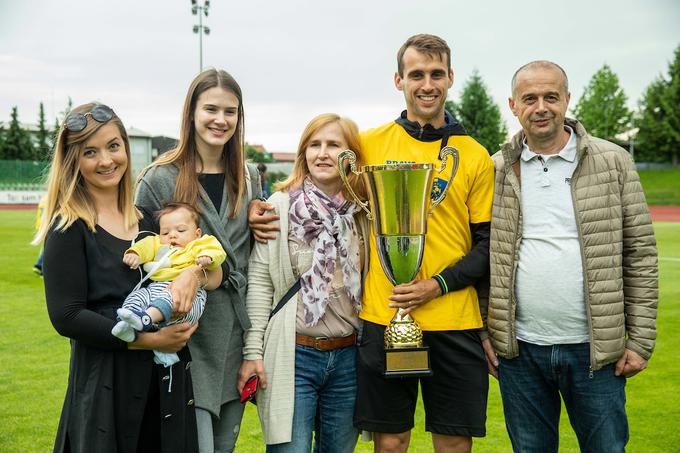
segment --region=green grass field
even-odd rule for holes
[[[42,452],[51,451],[66,386],[69,350],[68,340],[59,336],[53,329],[47,316],[41,279],[30,271],[39,249],[29,245],[33,231],[34,211],[0,211],[0,236],[7,246],[0,258],[0,318],[3,322],[0,339],[0,399],[3,405],[0,414],[0,452]],[[627,449],[632,452],[675,452],[680,444],[678,425],[680,418],[680,334],[677,327],[680,322],[680,223],[657,223],[655,227],[659,244],[661,287],[657,347],[648,369],[628,382],[627,399],[631,438]],[[487,437],[475,441],[475,452],[511,452],[505,429],[497,382],[492,379],[488,410]],[[261,440],[259,423],[254,406],[248,405],[237,447],[238,452],[263,452],[264,448]],[[422,406],[419,406],[410,452],[428,452],[432,450],[429,435],[424,432]],[[578,452],[575,437],[570,430],[566,416],[563,412],[560,452]],[[359,441],[358,452],[372,452],[372,444]]]
[[[638,170],[648,204],[653,205],[680,205],[680,168],[669,168],[665,169]]]

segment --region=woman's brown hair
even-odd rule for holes
[[[224,146],[222,156],[225,173],[225,183],[227,187],[227,195],[230,208],[229,217],[234,218],[241,209],[246,188],[244,144],[244,114],[242,93],[239,85],[231,75],[224,70],[208,69],[199,74],[192,82],[186,96],[183,109],[179,141],[177,146],[162,155],[141,173],[138,180],[152,167],[161,165],[174,164],[178,166],[179,172],[176,183],[174,200],[195,205],[200,194],[200,186],[197,176],[197,169],[200,174],[203,163],[196,146],[196,132],[194,122],[194,117],[198,98],[204,92],[212,88],[218,87],[226,90],[234,94],[238,100],[238,116],[236,128],[233,136]]]
[[[83,146],[101,127],[107,124],[116,124],[123,141],[128,164],[119,184],[117,208],[123,215],[126,228],[132,228],[142,216],[134,206],[133,199],[132,167],[128,135],[122,122],[114,112],[112,118],[102,123],[88,117],[85,129],[75,132],[66,129],[66,118],[57,136],[53,150],[50,169],[47,180],[47,189],[46,204],[39,229],[33,241],[34,244],[39,244],[45,237],[48,231],[58,217],[58,222],[54,227],[63,232],[78,219],[82,219],[90,230],[94,232],[97,221],[97,214],[94,201],[88,191],[80,172],[79,161]],[[80,114],[85,115],[99,104],[89,103],[74,108],[69,115]]]
[[[348,118],[342,117],[333,113],[328,113],[319,115],[311,120],[304,130],[300,139],[292,172],[287,179],[276,184],[275,189],[278,191],[284,191],[301,186],[306,176],[310,173],[306,159],[306,150],[313,135],[325,126],[336,123],[341,129],[345,140],[350,150],[354,151],[357,157],[357,166],[359,166],[361,159],[361,149],[359,132],[356,123]],[[365,199],[366,193],[365,187],[362,179],[349,171],[348,180],[354,191],[360,198]],[[343,193],[347,198],[348,192],[343,184]]]

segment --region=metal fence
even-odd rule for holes
[[[0,190],[43,190],[44,184],[49,166],[49,162],[45,161],[0,160]]]

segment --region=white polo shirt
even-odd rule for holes
[[[522,231],[515,285],[517,303],[516,322],[517,338],[528,343],[543,345],[583,343],[589,341],[587,317],[585,305],[582,258],[571,192],[571,178],[577,165],[576,136],[570,129],[570,137],[564,148],[557,154],[547,156],[534,153],[525,142],[521,156],[521,205],[523,216]]]

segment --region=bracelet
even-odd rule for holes
[[[208,277],[205,268],[201,267],[198,267],[203,271],[204,279],[204,283],[201,283],[199,276],[197,276],[194,272],[193,274],[196,279],[198,287],[202,289],[203,289],[207,286],[208,282]]]

